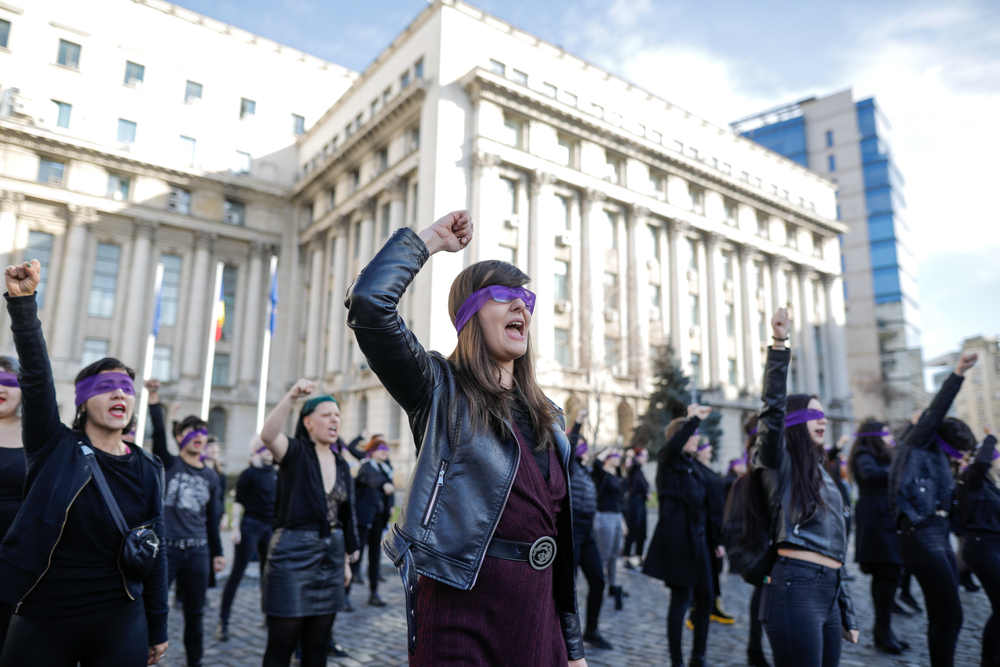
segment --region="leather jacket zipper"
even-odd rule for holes
[[[42,579],[51,567],[51,563],[52,557],[64,531],[66,523],[68,519],[68,513],[76,499],[92,478],[88,478],[76,493],[71,500],[65,511],[64,518],[59,535],[50,552],[46,568],[29,590],[24,594],[15,607],[14,613],[17,613],[24,600],[34,589]]]
[[[507,488],[503,504],[495,522],[491,528],[490,532],[478,564],[476,570],[472,585],[474,587],[486,555],[487,548],[492,539],[507,504],[513,485],[513,478]],[[516,449],[515,478],[519,469],[521,457],[520,446],[512,428],[506,420],[502,420],[516,445]]]
[[[448,466],[448,460],[442,460],[440,466],[436,484],[420,524],[425,527],[429,524],[435,507],[439,498],[440,492],[444,485],[445,472]]]

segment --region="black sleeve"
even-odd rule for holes
[[[349,502],[345,505],[341,505],[338,511],[338,518],[344,527],[345,549],[345,553],[349,555],[360,549],[357,531],[356,504],[355,487],[354,480],[347,471],[346,476]],[[348,468],[346,461],[342,459],[344,469]],[[341,466],[338,466],[338,474],[342,474]]]
[[[889,471],[887,467],[878,465],[873,456],[866,450],[862,450],[856,456],[854,460],[854,468],[853,475],[857,480],[867,482],[878,482],[887,481],[889,476]]]
[[[206,524],[210,553],[213,558],[223,555],[221,540],[219,529],[220,517],[218,509],[219,507],[219,499],[220,487],[217,473],[207,468],[211,473],[210,483],[211,493],[210,499],[206,507]]]
[[[167,570],[164,519],[161,511],[154,523],[154,531],[160,542],[160,547],[155,556],[153,569],[143,582],[143,591],[142,596],[149,636],[149,645],[154,646],[168,641],[167,625],[169,608],[168,601]]]
[[[359,461],[363,461],[366,455],[360,448],[363,438],[359,435],[346,445],[346,449],[350,452],[355,459]]]
[[[168,448],[162,403],[148,404],[150,418],[152,423],[153,431],[153,452],[162,462],[165,468],[169,468],[174,462],[175,456],[170,453]]]
[[[768,351],[762,395],[764,406],[758,414],[758,431],[754,447],[759,458],[760,464],[767,468],[775,469],[779,467],[784,451],[784,421],[786,416],[787,402],[786,388],[788,367],[791,354],[789,349],[777,350],[768,347]]]
[[[568,439],[569,441],[571,454],[574,454],[580,439],[581,433],[580,433],[582,425],[581,423],[574,423],[568,435]]]
[[[680,456],[684,446],[697,429],[701,422],[700,418],[696,416],[690,418],[661,449],[658,455],[658,461],[659,465],[670,466]]]
[[[18,381],[21,392],[22,420],[22,438],[26,457],[31,458],[38,455],[46,454],[68,428],[60,421],[58,405],[50,362],[40,322],[38,318],[36,296],[14,297],[5,294],[14,342],[20,364]]]
[[[997,443],[997,438],[993,435],[989,435],[984,441],[975,459],[965,472],[965,482],[969,491],[975,491],[981,488],[987,473],[992,465],[993,456]]]
[[[965,377],[952,373],[945,381],[929,407],[922,415],[916,425],[907,432],[904,443],[922,449],[931,449],[933,442],[933,437],[937,430],[943,422],[945,417],[962,385]]]
[[[246,499],[251,490],[252,482],[252,467],[248,467],[239,476],[236,483],[235,496],[234,501],[244,506],[245,510]]]
[[[375,489],[379,489],[384,485],[383,477],[370,463],[365,462],[360,467],[356,481],[357,485],[366,486]]]

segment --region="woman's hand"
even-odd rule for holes
[[[773,335],[773,349],[785,349],[785,339],[787,339],[790,331],[790,321],[786,308],[779,308],[772,318],[771,323]]]
[[[234,545],[239,545],[242,539],[241,532],[240,528],[238,526],[234,526],[231,532],[231,538]]]
[[[568,667],[587,667],[586,659],[580,659],[578,660],[572,660],[568,661]]]
[[[842,632],[843,638],[851,643],[858,644],[860,635],[859,630],[855,629],[842,628]]]
[[[29,296],[34,294],[40,279],[41,263],[37,260],[30,260],[18,265],[9,265],[4,274],[6,286],[9,295],[13,297]]]
[[[382,487],[383,493],[386,495],[391,495],[395,493],[395,488],[393,484],[389,483],[385,483]]]
[[[420,232],[419,237],[423,240],[431,255],[443,250],[449,252],[457,252],[466,248],[473,236],[473,226],[470,213],[466,210],[452,212],[444,216],[431,225]]]
[[[352,570],[350,566],[350,557],[345,555],[344,585],[346,589],[351,583],[353,575]]]
[[[348,558],[350,563],[355,563],[359,560],[360,556],[360,550],[355,550],[355,551],[350,554],[349,554]]]
[[[151,379],[144,382],[144,386],[148,392],[148,404],[152,405],[160,402],[158,391],[161,386],[160,381],[156,379]]]
[[[316,383],[312,381],[303,378],[297,381],[295,385],[289,390],[288,395],[291,400],[294,401],[301,397],[311,394],[314,391]]]
[[[215,573],[221,572],[225,568],[226,560],[224,556],[218,556],[213,558],[213,568]]]
[[[964,373],[975,365],[978,359],[978,355],[975,353],[962,355],[958,362],[954,371],[956,375],[964,376]]]
[[[150,666],[159,663],[166,651],[168,646],[168,642],[164,642],[164,643],[149,647],[148,652],[148,658],[147,665]]]

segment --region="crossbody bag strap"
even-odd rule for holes
[[[127,537],[130,531],[117,503],[114,498],[92,449],[88,446],[81,443],[81,448],[87,459],[87,466],[91,473],[121,533]]]

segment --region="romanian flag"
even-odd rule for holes
[[[217,341],[221,340],[223,332],[223,328],[225,321],[225,319],[224,285],[220,284],[220,291],[214,306],[213,313],[216,322],[215,339]]]

